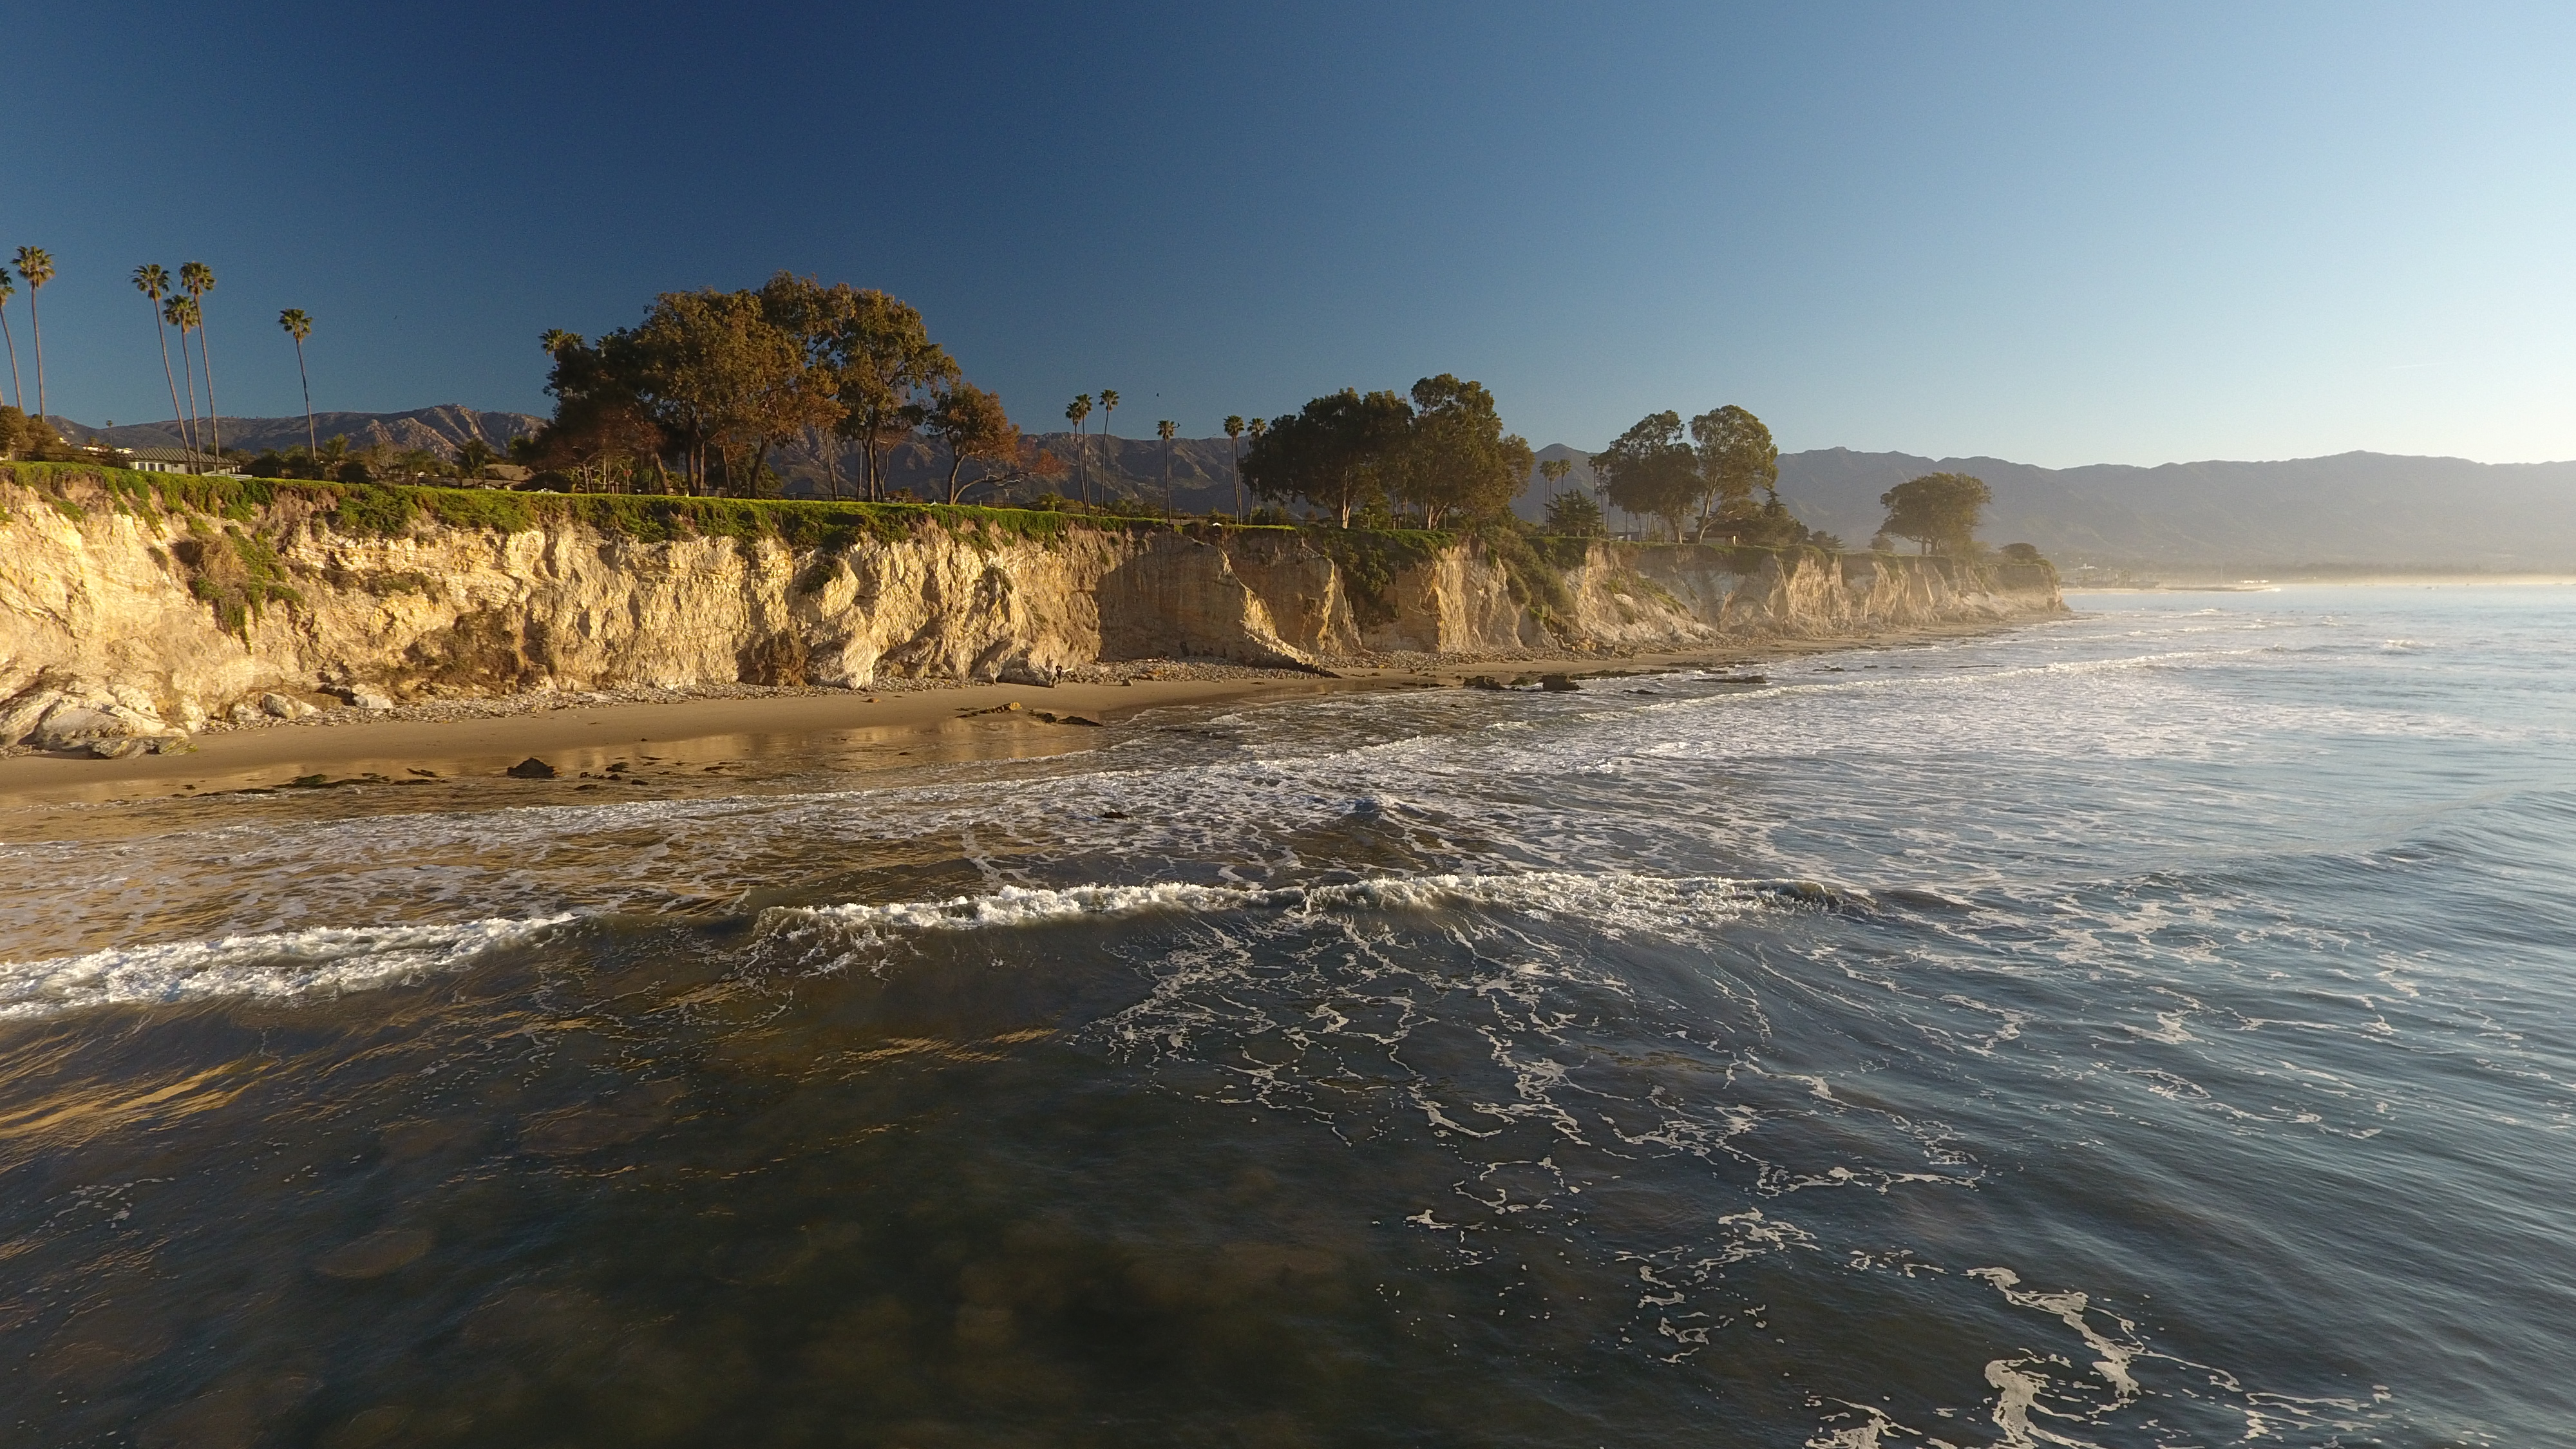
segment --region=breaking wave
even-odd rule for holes
[[[176,1004],[222,998],[284,999],[371,989],[461,967],[490,950],[526,942],[575,918],[569,914],[530,920],[488,919],[460,924],[316,928],[290,932],[231,936],[210,940],[114,948],[49,960],[0,964],[0,1019],[27,1019],[104,1006]]]

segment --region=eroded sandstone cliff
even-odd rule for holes
[[[889,676],[1043,682],[1092,661],[1164,657],[1312,669],[1384,654],[1616,653],[1684,649],[1732,638],[1850,635],[1905,625],[2046,613],[2061,607],[2044,568],[2018,579],[1925,559],[1606,543],[1553,563],[1426,535],[1387,540],[1276,529],[1153,524],[995,527],[997,515],[930,509],[764,515],[794,520],[864,518],[866,527],[766,529],[693,532],[685,509],[647,529],[575,504],[511,503],[485,521],[462,522],[314,486],[218,490],[108,473],[24,472],[0,480],[0,743],[78,750],[180,736],[223,714],[294,713],[320,695],[371,705],[439,695],[737,683],[863,686]]]

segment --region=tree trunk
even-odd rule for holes
[[[18,376],[18,368],[14,348],[14,330],[8,327],[4,311],[0,311],[0,334],[6,337],[11,374],[11,405],[19,407],[23,413],[23,393]]]
[[[191,472],[197,471],[196,460],[200,451],[198,443],[198,423],[195,405],[196,398],[193,362],[186,350],[187,329],[183,326],[180,352],[183,373],[189,380],[186,392],[188,417],[188,425],[183,435],[183,447],[188,455],[188,467]]]
[[[156,304],[154,308],[156,320],[156,333],[159,339],[165,370],[165,378],[174,408],[174,428],[180,428],[183,440],[187,435],[181,420],[177,384],[170,365],[166,336],[166,324]],[[301,368],[300,343],[298,343],[299,368]]]
[[[839,502],[835,449],[830,440],[831,435],[826,431],[816,430],[816,449],[826,469],[827,490],[831,501]]]
[[[299,366],[299,376],[308,419],[308,451],[317,447],[315,436],[316,430],[310,401],[309,382],[301,349],[301,338],[297,338],[296,344]],[[166,347],[165,343],[165,374],[167,369]]]
[[[40,419],[46,417],[48,409],[44,369],[41,345],[41,324],[37,304],[37,287],[31,284],[29,291],[31,330],[33,335],[36,367],[39,377],[39,407],[37,415]]]
[[[211,452],[215,459],[218,470],[222,467],[220,452],[220,419],[216,408],[211,369],[211,356],[202,322],[197,329],[200,342],[200,349],[207,383],[208,419],[211,441]]]

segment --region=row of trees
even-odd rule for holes
[[[492,464],[503,460],[505,455],[480,438],[470,438],[457,447],[453,456],[428,448],[400,448],[388,440],[354,447],[345,435],[336,435],[315,445],[265,451],[247,460],[246,469],[252,476],[340,481],[352,484],[482,479]],[[513,439],[507,458],[514,463],[533,464],[533,440]]]
[[[581,488],[634,489],[649,469],[656,490],[753,495],[776,492],[780,483],[768,460],[784,445],[803,440],[822,458],[830,496],[842,496],[837,440],[856,447],[862,466],[852,490],[871,500],[885,497],[889,450],[923,432],[946,444],[951,460],[945,488],[952,503],[975,484],[1008,482],[1052,463],[1025,443],[995,394],[966,381],[955,359],[930,338],[918,310],[882,292],[779,273],[759,290],[661,293],[637,326],[611,332],[594,344],[569,331],[548,331],[540,341],[554,361],[546,390],[556,399],[555,416],[537,437],[535,464],[567,475]]]
[[[1409,512],[1424,526],[1504,517],[1527,482],[1533,466],[1533,450],[1523,437],[1505,432],[1491,393],[1479,383],[1444,374],[1416,381],[1407,397],[1383,390],[1364,394],[1349,388],[1310,401],[1301,411],[1262,422],[1228,419],[1229,436],[1248,431],[1254,440],[1238,462],[1241,484],[1266,501],[1295,501],[1331,516],[1343,527]]]

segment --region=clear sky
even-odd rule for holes
[[[1119,389],[1118,432],[1145,436],[1159,416],[1206,435],[1226,412],[1277,414],[1340,385],[1399,387],[1444,369],[1484,380],[1531,441],[1596,448],[1646,412],[1742,403],[1768,420],[1783,445],[1996,455],[2039,464],[2308,456],[2357,448],[2507,461],[2576,458],[2576,6],[2463,4],[1191,5],[269,4],[56,5],[12,15],[0,169],[0,248],[48,246],[60,272],[41,297],[53,410],[86,422],[153,420],[171,407],[134,265],[206,260],[220,277],[207,309],[223,411],[274,416],[300,410],[280,307],[307,309],[316,406],[385,411],[443,402],[544,412],[541,330],[630,324],[657,290],[752,286],[779,267],[895,292],[1026,427],[1056,427],[1073,392]],[[25,291],[7,307],[32,393]]]

